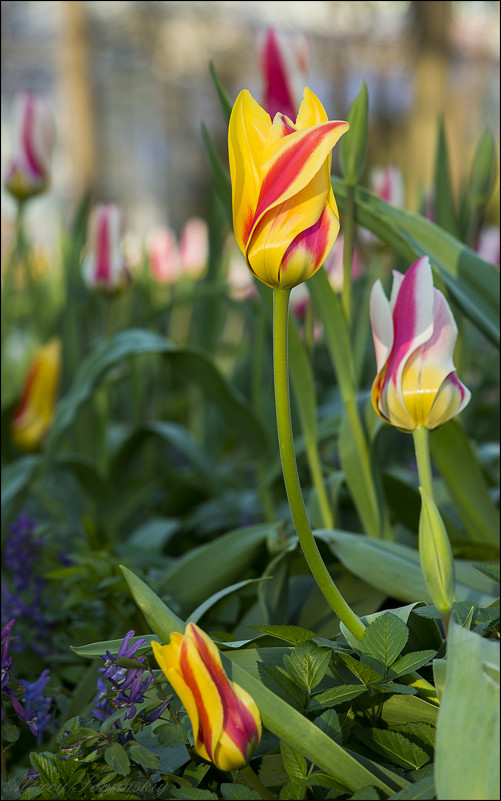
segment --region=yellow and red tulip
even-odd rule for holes
[[[4,181],[6,189],[18,200],[23,201],[46,190],[50,184],[51,158],[55,140],[55,126],[47,104],[43,99],[24,91],[16,97],[13,110],[12,143],[12,153],[7,163]]]
[[[129,276],[125,263],[122,245],[124,230],[124,222],[122,208],[112,204],[104,204],[94,207],[90,216],[87,249],[82,265],[82,275],[88,287],[94,290],[102,290],[108,293],[115,293],[127,287]]]
[[[310,57],[310,43],[305,33],[286,33],[270,27],[258,40],[258,52],[264,86],[263,97],[263,106],[272,119],[277,112],[284,114],[291,119],[295,119],[301,102],[303,88],[307,80]]]
[[[40,349],[30,367],[27,376],[19,403],[11,420],[11,435],[14,445],[23,451],[33,451],[37,449],[51,426],[54,414],[61,367],[61,343],[59,339],[54,339]]]
[[[184,635],[173,633],[167,646],[152,641],[153,652],[160,667],[185,707],[192,725],[195,748],[200,756],[212,762],[221,770],[228,771],[243,767],[250,759],[261,737],[261,723],[259,711],[252,697],[241,687],[228,679],[222,666],[219,651],[211,639],[196,624],[188,623]]]
[[[320,267],[330,251],[339,231],[339,216],[331,184],[330,173],[333,147],[349,126],[345,121],[328,121],[323,105],[309,88],[305,88],[304,95],[295,123],[283,114],[276,114],[273,121],[247,90],[243,90],[236,99],[229,122],[229,155],[232,189],[233,220],[235,237],[251,271],[257,278],[272,288],[290,288],[310,278]]]
[[[416,261],[404,276],[395,270],[390,302],[386,297],[380,281],[376,281],[372,289],[370,304],[371,321],[378,371],[372,387],[372,403],[377,413],[388,422],[401,429],[411,431],[420,426],[433,429],[443,424],[461,411],[470,400],[470,391],[458,380],[453,363],[453,352],[458,330],[444,295],[433,286],[433,279],[429,259],[425,256]]]

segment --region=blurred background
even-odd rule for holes
[[[204,120],[226,164],[226,125],[209,72],[211,60],[232,100],[246,87],[260,100],[262,85],[257,53],[257,39],[270,25],[288,32],[305,31],[311,46],[310,86],[322,101],[330,119],[343,119],[363,80],[368,84],[370,109],[369,166],[399,165],[404,177],[406,207],[417,211],[421,195],[432,184],[438,117],[443,114],[449,147],[452,184],[456,189],[467,176],[476,144],[486,125],[499,143],[499,2],[454,2],[364,1],[254,2],[175,0],[37,2],[4,0],[2,6],[2,171],[9,153],[9,113],[15,93],[26,89],[50,99],[58,132],[51,191],[29,203],[27,223],[31,238],[50,250],[57,241],[59,225],[72,215],[83,193],[90,189],[93,202],[114,202],[124,206],[129,234],[139,247],[148,231],[158,225],[169,225],[178,233],[189,216],[206,214],[211,177],[199,127]],[[14,201],[2,191],[2,256],[12,239],[16,209]],[[499,183],[487,213],[493,223],[497,222],[499,211]]]

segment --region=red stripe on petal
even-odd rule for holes
[[[110,232],[109,228],[110,222],[110,215],[108,209],[103,209],[101,214],[99,214],[97,222],[96,243],[96,268],[95,281],[107,285],[111,284],[111,271]]]
[[[200,721],[200,726],[198,735],[198,739],[202,742],[211,760],[213,760],[212,739],[212,727],[209,715],[192,669],[187,657],[185,641],[183,641],[180,651],[180,658],[179,662],[183,678],[191,691],[195,700]]]

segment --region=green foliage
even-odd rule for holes
[[[360,180],[364,171],[367,153],[368,139],[368,94],[366,85],[363,81],[361,90],[353,102],[348,114],[349,130],[343,137],[340,144],[339,156],[341,171],[348,186],[355,186]]]

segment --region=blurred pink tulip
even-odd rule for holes
[[[25,91],[16,97],[13,108],[12,139],[12,153],[7,163],[4,181],[6,189],[20,202],[47,190],[50,183],[50,163],[55,140],[55,126],[46,101]]]
[[[181,270],[181,265],[179,251],[174,233],[168,228],[157,228],[148,235],[147,242],[147,249],[151,273],[153,278],[160,283],[171,284],[175,283],[179,277]]]
[[[270,27],[258,40],[257,45],[264,86],[262,105],[268,113],[272,120],[278,111],[293,120],[296,118],[303,95],[303,90],[307,82],[310,58],[310,47],[308,38],[304,33],[288,34]]]
[[[480,232],[477,244],[476,251],[481,258],[499,267],[500,265],[500,230],[498,226],[493,225],[491,226],[483,227]]]
[[[341,233],[337,239],[331,252],[324,263],[324,268],[326,271],[331,285],[336,292],[341,292],[343,283],[344,238]],[[353,254],[352,269],[352,280],[357,280],[362,276],[363,270],[357,247],[355,245]]]
[[[451,311],[443,294],[433,286],[433,277],[428,257],[424,256],[410,266],[405,275],[395,270],[390,302],[386,297],[381,282],[376,280],[371,293],[370,314],[377,364],[377,375],[372,386],[372,401],[375,411],[390,424],[408,432],[422,426],[431,430],[445,423],[462,410],[469,403],[470,393],[457,377],[453,361],[453,353],[457,335],[457,328]]]
[[[179,247],[179,252],[181,267],[181,272],[197,277],[200,276],[207,267],[209,248],[207,223],[201,218],[193,217],[186,223],[182,232]]]
[[[371,172],[371,187],[373,192],[378,195],[381,199],[390,204],[399,207],[404,207],[404,188],[403,179],[401,171],[397,166],[392,165],[384,169],[376,169]]]
[[[114,204],[97,205],[92,211],[89,222],[87,249],[82,265],[82,274],[85,282],[90,289],[103,291],[110,294],[118,292],[127,286],[129,275],[125,265],[122,247],[122,240],[124,232],[124,221],[122,209]]]

